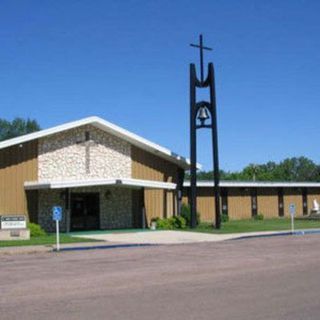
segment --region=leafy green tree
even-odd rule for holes
[[[280,175],[282,175],[286,180],[291,181],[320,181],[320,174],[319,165],[317,165],[311,160],[305,157],[295,157],[290,159],[286,159],[279,164]]]
[[[9,139],[30,133],[41,130],[40,126],[37,122],[36,120],[28,119],[27,120],[20,118],[16,118],[11,122],[4,119],[0,119],[0,141],[6,140]]]
[[[279,163],[277,163],[270,161],[264,164],[250,164],[240,171],[235,171],[233,172],[221,170],[220,173],[221,180],[250,181],[254,180],[259,181],[320,181],[320,165],[305,157],[294,157],[285,159]],[[198,180],[213,180],[213,171],[200,171],[198,174]],[[189,175],[185,177],[188,179]]]

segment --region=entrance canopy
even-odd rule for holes
[[[145,188],[152,189],[159,189],[176,190],[176,184],[167,182],[156,181],[144,180],[127,178],[125,179],[101,179],[79,180],[72,180],[50,181],[27,181],[23,184],[26,190],[51,189],[74,188],[80,187],[101,186],[111,186],[122,187],[127,187],[135,189]]]

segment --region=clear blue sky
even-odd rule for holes
[[[169,148],[183,155],[189,156],[189,62],[198,62],[198,51],[189,47],[189,43],[198,41],[198,34],[203,33],[206,44],[214,48],[205,59],[215,62],[216,72],[220,155],[221,168],[228,170],[237,170],[250,163],[259,163],[271,160],[278,161],[286,157],[304,155],[319,163],[320,99],[320,1],[280,1],[225,1],[221,0],[195,1],[108,1],[88,0],[26,1],[2,0],[0,6],[0,117],[11,120],[15,116],[36,118],[43,128],[92,115],[97,115]],[[197,160],[210,170],[211,159],[209,133],[201,130]]]

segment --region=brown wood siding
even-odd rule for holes
[[[229,218],[233,220],[240,219],[247,219],[251,218],[252,214],[251,205],[251,191],[246,189],[238,188],[228,188],[228,210],[227,210]],[[201,221],[210,222],[215,223],[215,207],[214,200],[215,202],[214,192],[214,188],[197,188],[197,212],[199,212]],[[188,197],[187,192],[189,191],[189,187],[184,189],[183,203],[188,203]]]
[[[146,212],[147,224],[150,224],[151,219],[154,218],[158,218],[156,217],[162,218],[166,217],[165,206],[164,208],[165,195],[165,191],[163,190],[155,190],[147,189],[145,190],[144,199],[145,208]]]
[[[296,215],[298,216],[302,216],[303,214],[302,195],[302,190],[301,190],[298,188],[284,188],[284,216],[288,217],[290,216],[289,207],[290,204],[293,203],[296,205]]]
[[[198,188],[197,191],[197,211],[200,215],[200,221],[205,222],[215,222],[215,213],[214,192],[213,188]],[[182,200],[183,203],[188,204],[188,197],[187,192],[191,189],[189,188],[185,188],[184,190],[184,194]]]
[[[249,189],[239,188],[228,188],[228,212],[229,218],[234,220],[239,219],[248,219],[252,217],[251,202],[251,192]],[[265,218],[275,218],[279,216],[278,189],[276,188],[257,188],[257,193],[258,213],[263,214]],[[212,217],[214,216],[214,194],[212,188],[197,188],[197,211],[200,213],[202,221],[214,221]],[[284,215],[288,217],[289,215],[289,203],[295,203],[298,216],[301,216],[303,212],[302,201],[302,190],[298,188],[283,188],[284,208]],[[313,200],[316,199],[320,204],[320,188],[308,188],[307,194],[308,204],[308,214],[313,206]],[[184,188],[182,202],[188,205],[188,193],[191,188]]]
[[[33,142],[24,143],[21,147],[17,145],[0,150],[0,214],[24,214],[28,215],[28,208],[25,190],[24,189],[24,182],[36,180],[38,179],[38,145],[37,141],[31,141]],[[36,193],[35,193],[30,197],[35,201]],[[35,210],[35,204],[31,207]]]
[[[166,196],[167,212],[166,212],[168,217],[174,216],[176,207],[175,202],[175,193],[172,191],[167,191]]]
[[[171,182],[178,183],[178,166],[157,156],[147,152],[141,149],[132,146],[131,150],[132,164],[132,178],[149,180],[153,180],[167,182]]]
[[[257,193],[258,191],[257,201],[258,199],[258,212],[259,214],[263,214],[264,218],[273,218],[278,217],[279,213],[278,204],[278,190],[275,188],[258,188]]]
[[[320,205],[320,188],[308,188],[307,193],[308,212],[309,215],[313,207],[313,200],[316,199]]]
[[[214,189],[212,188],[198,188],[197,191],[197,212],[200,213],[200,221],[210,222],[214,222],[215,220],[215,205],[214,201],[215,201],[214,193]]]
[[[179,167],[176,165],[157,156],[136,147],[132,146],[131,150],[132,166],[132,178],[138,179],[149,180],[178,183],[178,177]],[[145,208],[146,210],[147,223],[150,224],[150,219],[158,217],[162,218],[164,217],[168,217],[176,213],[177,204],[176,201],[176,191],[156,190],[146,189],[144,195]]]
[[[231,188],[229,189],[228,190],[228,215],[231,220],[245,219],[249,219],[252,217],[251,202],[251,193],[250,189],[244,188]]]

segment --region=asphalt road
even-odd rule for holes
[[[0,255],[0,320],[21,319],[25,320],[50,319],[60,320],[129,319],[210,319],[265,320],[288,319],[320,319],[320,235],[307,236],[281,237],[241,240],[224,242],[136,248],[57,253],[44,253],[17,255]]]

